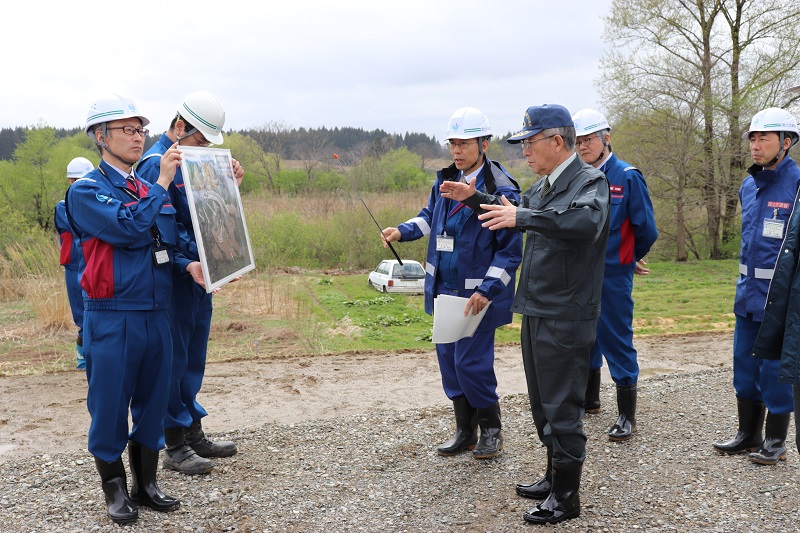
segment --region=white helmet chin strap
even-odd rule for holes
[[[605,134],[602,132],[605,130],[602,130],[594,133],[599,137],[603,145],[603,148],[595,161],[590,164],[593,166],[599,162],[604,158],[606,151],[608,147],[610,152],[610,143],[607,143],[605,139]]]

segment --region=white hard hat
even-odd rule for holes
[[[611,130],[609,123],[603,114],[595,110],[586,108],[576,112],[572,117],[575,126],[576,136],[584,136],[596,132],[606,130]]]
[[[445,140],[452,139],[468,139],[488,136],[492,136],[492,130],[486,115],[476,108],[468,107],[462,107],[454,112],[449,121],[447,130],[444,136]]]
[[[179,105],[177,111],[180,116],[193,127],[200,131],[206,139],[213,144],[221,144],[224,140],[221,132],[225,122],[225,112],[219,100],[210,92],[201,90],[193,92],[187,96]]]
[[[96,125],[116,120],[134,117],[140,119],[143,127],[148,125],[150,121],[145,117],[139,113],[136,105],[132,99],[122,97],[116,94],[109,94],[101,97],[94,101],[91,105],[88,112],[85,127],[85,132],[90,138],[95,139],[93,132]]]
[[[749,129],[743,135],[743,139],[748,140],[751,132],[786,132],[793,133],[793,144],[800,135],[798,128],[797,121],[792,114],[783,109],[775,107],[771,107],[763,110],[755,114],[752,119]]]
[[[87,174],[94,170],[93,164],[87,159],[83,157],[75,157],[67,166],[67,178],[72,179],[82,178]]]

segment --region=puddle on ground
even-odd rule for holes
[[[657,375],[674,374],[685,372],[681,369],[669,368],[663,368],[655,367],[653,368],[640,368],[640,378],[645,377],[652,377]]]

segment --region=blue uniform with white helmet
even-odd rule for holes
[[[168,405],[164,421],[166,448],[162,466],[187,474],[208,473],[213,467],[210,457],[226,457],[237,453],[236,444],[230,441],[211,442],[203,433],[201,419],[208,414],[196,399],[203,382],[212,314],[212,295],[189,278],[175,278],[170,314],[173,337],[173,353]],[[215,96],[206,91],[193,91],[182,101],[168,130],[140,161],[136,171],[146,178],[158,176],[162,156],[176,141],[191,146],[206,146],[205,142],[218,144],[223,141],[221,130],[224,124],[225,114],[221,104]],[[192,260],[200,260],[187,196],[181,169],[177,170],[168,191],[172,202],[177,211],[176,218],[182,241],[182,249]]]
[[[496,391],[497,381],[494,369],[494,344],[496,328],[511,322],[516,270],[522,260],[522,235],[514,229],[489,230],[483,227],[477,213],[464,203],[442,197],[440,188],[445,181],[473,182],[477,190],[505,196],[512,201],[519,201],[520,187],[500,163],[488,159],[484,153],[493,134],[486,115],[473,107],[461,107],[451,115],[446,134],[454,163],[438,172],[425,208],[415,217],[395,228],[386,229],[383,234],[402,241],[429,236],[428,250],[426,258],[425,311],[431,315],[434,311],[434,300],[439,294],[460,297],[471,306],[469,312],[476,314],[482,308],[484,314],[474,334],[451,343],[437,343],[436,348],[444,392],[452,400],[457,430],[448,441],[437,447],[437,453],[444,456],[454,456],[470,449],[475,459],[486,459],[498,456],[503,450],[501,411]]]
[[[87,403],[92,419],[89,431],[89,450],[94,456],[110,463],[120,456],[129,439],[155,451],[163,447],[163,414],[165,410],[172,350],[168,313],[173,274],[184,273],[189,260],[176,251],[178,242],[173,209],[167,193],[162,187],[138,179],[136,192],[129,190],[123,172],[103,161],[98,168],[71,186],[67,194],[66,204],[75,235],[79,238],[85,259],[81,280],[84,296],[85,319],[84,342],[89,387]],[[153,255],[155,225],[158,229],[159,239],[166,246],[170,262],[156,266]],[[127,413],[129,404],[133,423],[132,431],[127,431]]]
[[[461,173],[452,165],[438,172],[426,206],[417,216],[398,226],[404,242],[430,235],[426,260],[425,309],[428,314],[433,314],[433,300],[439,294],[448,294],[468,298],[476,291],[487,297],[492,303],[473,337],[463,339],[454,343],[436,345],[445,393],[450,399],[465,395],[473,407],[484,408],[498,401],[494,368],[494,332],[496,328],[511,322],[516,270],[521,261],[522,238],[520,233],[512,229],[493,231],[483,228],[475,213],[468,206],[440,197],[439,187],[443,180],[459,179]],[[517,183],[499,163],[487,159],[477,176],[476,189],[486,192],[489,183],[489,192],[518,201],[520,189]],[[454,252],[439,252],[436,248],[436,236],[446,234],[455,237]]]
[[[213,296],[187,276],[174,280],[170,312],[173,329],[173,362],[169,401],[165,421],[165,428],[189,427],[193,422],[206,416],[207,412],[197,400],[204,376],[207,348],[213,309]],[[190,237],[185,246],[185,252],[190,259],[199,260],[190,211],[181,170],[178,168],[173,182],[168,189],[171,201],[175,207],[178,227]],[[165,133],[147,152],[137,166],[137,173],[145,179],[158,178],[161,157],[173,143]]]
[[[795,118],[784,109],[766,108],[754,115],[749,128],[742,137],[749,142],[753,163],[739,190],[739,197],[742,208],[740,264],[734,304],[735,322],[733,349],[733,384],[736,395],[739,427],[732,439],[712,443],[717,452],[728,454],[749,453],[749,459],[756,464],[774,465],[788,457],[785,443],[793,407],[792,386],[779,381],[779,360],[754,358],[759,333],[765,320],[765,308],[776,264],[789,251],[787,231],[800,184],[800,169],[787,153],[800,136]]]
[[[645,257],[658,237],[653,208],[644,179],[640,172],[611,153],[599,168],[607,177],[611,194],[610,210],[609,235],[606,253],[604,278],[596,341],[591,353],[590,369],[601,369],[604,354],[608,362],[610,374],[617,385],[625,387],[637,384],[639,371],[636,351],[633,344],[633,332],[632,325],[634,305],[632,294],[634,269],[637,261]]]
[[[774,170],[765,170],[760,167],[751,167],[750,174],[744,180],[738,193],[742,207],[742,229],[739,274],[734,305],[736,320],[734,336],[734,388],[738,399],[764,402],[771,413],[781,414],[793,411],[791,385],[777,381],[779,361],[757,359],[750,356],[763,318],[768,289],[797,192],[800,185],[800,170],[791,158],[785,157]]]
[[[65,268],[65,282],[69,304],[74,322],[78,328],[76,343],[76,367],[80,370],[85,370],[85,359],[83,353],[83,321],[84,315],[82,290],[80,284],[80,274],[83,267],[83,256],[79,240],[75,235],[67,216],[65,203],[62,199],[56,206],[54,212],[54,225],[59,235],[60,243],[60,264]],[[67,166],[67,177],[71,183],[94,170],[93,163],[84,157],[75,157]]]

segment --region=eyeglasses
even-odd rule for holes
[[[199,131],[200,130],[195,130],[193,133],[176,138],[179,146],[183,140],[188,138],[192,138],[195,142],[197,147],[209,147],[212,143],[205,138]],[[197,134],[200,134],[198,139]]]
[[[587,146],[591,144],[591,142],[598,136],[595,134],[591,134],[584,139],[582,140],[576,140],[576,147]]]
[[[194,133],[192,137],[194,138],[197,143],[198,147],[207,147],[211,145],[212,143],[205,138],[202,134],[200,134],[198,139],[197,133],[198,135],[199,131]]]
[[[106,130],[122,130],[124,134],[131,136],[135,134],[139,134],[143,137],[147,137],[149,133],[149,130],[145,128],[136,128],[132,126],[126,125],[127,126],[115,127],[107,127]]]
[[[534,143],[545,140],[549,139],[555,136],[555,135],[556,134],[548,136],[533,140],[527,140],[527,139],[522,142],[523,150],[526,149],[530,149]]]
[[[462,150],[471,145],[475,145],[478,144],[477,141],[475,142],[448,142],[447,144],[448,148],[452,151],[456,149],[458,149]]]

